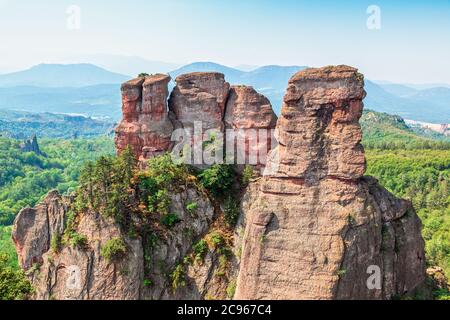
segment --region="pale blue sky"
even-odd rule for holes
[[[147,59],[181,63],[200,61],[212,61],[232,66],[241,64],[260,65],[270,64],[318,66],[343,63],[356,66],[371,79],[401,82],[429,83],[450,82],[450,0],[416,1],[361,1],[237,0],[131,0],[125,1],[103,0],[0,0],[0,70],[25,67],[41,62],[55,62],[72,55],[101,53],[142,56]],[[66,8],[73,3],[81,8],[81,30],[68,30],[66,26]],[[381,10],[381,30],[369,30],[366,26],[367,17],[366,8],[372,4],[378,5]]]

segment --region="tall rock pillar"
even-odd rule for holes
[[[346,66],[302,70],[291,78],[285,97],[281,115],[277,125],[279,146],[270,152],[265,177],[258,182],[257,191],[246,197],[251,199],[245,211],[246,223],[236,295],[237,299],[383,299],[412,290],[424,280],[424,244],[420,234],[421,224],[410,203],[393,197],[373,179],[363,177],[365,170],[365,155],[360,142],[362,135],[358,121],[362,113],[363,106],[362,101],[365,96],[363,77],[356,69]],[[368,271],[379,270],[381,287],[377,288],[367,287]]]
[[[143,162],[153,156],[158,155],[170,150],[172,146],[171,136],[174,128],[172,123],[168,115],[168,107],[167,105],[169,76],[161,74],[143,77],[128,81],[122,85],[122,105],[123,117],[122,121],[116,129],[116,134],[115,141],[117,150],[119,155],[129,144],[139,160]]]

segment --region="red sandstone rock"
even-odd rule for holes
[[[224,119],[225,125],[227,129],[234,129],[234,132],[245,142],[244,149],[236,152],[241,152],[245,154],[245,163],[250,164],[250,159],[249,154],[256,156],[254,164],[260,168],[265,166],[267,152],[271,150],[272,146],[272,135],[276,125],[277,118],[268,99],[251,87],[245,86],[232,86],[230,92],[226,107],[226,111]]]
[[[178,185],[170,194],[170,211],[178,214],[181,221],[152,248],[150,261],[144,262],[144,244],[141,238],[129,237],[113,220],[93,212],[80,212],[75,232],[87,237],[87,247],[83,249],[65,245],[58,254],[49,249],[52,237],[63,234],[68,211],[73,200],[51,192],[37,208],[21,210],[14,223],[13,237],[21,266],[30,271],[29,276],[36,289],[35,299],[176,299],[225,298],[227,285],[224,279],[232,279],[238,274],[235,299],[388,299],[395,295],[411,292],[425,280],[424,242],[421,236],[421,223],[410,202],[394,197],[373,178],[364,177],[365,163],[359,124],[365,94],[363,77],[353,67],[340,66],[306,70],[293,76],[286,93],[282,113],[277,125],[280,143],[271,153],[265,176],[250,183],[241,203],[242,213],[236,235],[236,252],[241,251],[238,261],[232,256],[228,257],[225,277],[210,277],[225,267],[212,249],[205,255],[203,264],[186,265],[186,286],[175,291],[171,282],[167,281],[167,271],[172,270],[191,253],[195,241],[218,229],[214,219],[217,209],[206,194],[192,185]],[[242,86],[229,88],[222,75],[215,73],[195,73],[177,77],[177,86],[169,99],[172,113],[168,113],[166,105],[168,76],[159,75],[132,80],[122,85],[123,120],[116,131],[116,144],[119,153],[129,144],[141,161],[171,148],[170,138],[174,125],[191,129],[195,120],[203,121],[204,129],[229,127],[245,130],[274,127],[276,119],[267,100],[251,88]],[[127,254],[121,261],[110,263],[103,258],[100,249],[113,237],[122,237],[127,244]],[[369,267],[380,268],[381,288],[368,288]],[[73,267],[78,268],[80,284],[76,289],[67,286]],[[150,263],[152,287],[143,287],[146,263]],[[148,224],[139,211],[130,219],[143,229]],[[192,202],[198,205],[195,214],[186,209]],[[34,263],[42,264],[39,270],[30,270]],[[251,147],[261,148],[260,143],[253,143],[246,151]]]
[[[169,76],[160,74],[138,78],[127,82],[122,85],[123,119],[116,129],[116,136],[115,140],[116,144],[117,152],[120,153],[129,145],[131,146],[138,159],[143,162],[153,156],[158,155],[171,150],[172,145],[171,138],[173,130],[173,124],[169,118],[167,104]]]
[[[169,100],[169,107],[183,127],[187,129],[194,128],[194,121],[201,121],[203,125],[203,130],[214,129],[223,131],[223,124],[222,120],[225,112],[225,106],[229,92],[230,86],[224,79],[224,74],[213,72],[197,72],[178,76],[176,79],[177,84],[173,91]]]
[[[235,299],[388,299],[397,294],[411,292],[425,280],[424,242],[421,236],[421,223],[410,203],[396,198],[379,185],[375,179],[362,177],[365,169],[364,152],[360,144],[361,132],[358,122],[362,111],[362,100],[365,96],[363,76],[353,68],[344,66],[305,70],[294,75],[289,83],[278,125],[280,145],[269,154],[271,160],[266,169],[270,174],[259,181],[244,198],[245,229],[241,262]],[[372,289],[367,286],[369,266],[379,267],[381,287]]]
[[[278,139],[280,145],[278,149],[279,163],[279,173],[291,177],[314,179],[330,176],[346,179],[360,178],[365,172],[365,160],[363,148],[360,143],[362,135],[358,121],[362,114],[362,100],[365,96],[363,76],[357,73],[356,69],[345,66],[317,69],[307,69],[296,74],[290,79],[278,125],[280,129]]]

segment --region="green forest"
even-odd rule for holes
[[[426,242],[426,250],[429,265],[437,265],[444,269],[446,275],[450,278],[450,150],[386,150],[375,149],[366,151],[368,166],[367,174],[378,178],[381,184],[396,195],[411,200],[423,223],[423,235]]]
[[[86,161],[97,159],[101,155],[114,153],[114,146],[111,138],[102,137],[93,139],[77,139],[71,140],[45,139],[39,140],[40,148],[45,155],[38,155],[32,152],[21,152],[20,147],[20,140],[0,137],[0,225],[10,225],[20,209],[29,206],[34,206],[50,189],[56,189],[62,193],[72,190],[76,187],[81,168]]]
[[[440,266],[450,278],[450,143],[447,138],[438,136],[431,137],[421,132],[414,132],[406,126],[401,118],[369,111],[365,113],[361,122],[364,134],[363,139],[368,165],[367,174],[379,178],[380,183],[396,195],[411,200],[423,222],[423,235],[426,242],[427,261],[430,266]],[[40,148],[44,155],[20,151],[20,141],[12,138],[0,137],[0,246],[1,264],[8,267],[11,275],[18,271],[17,257],[11,239],[12,224],[15,216],[23,207],[35,206],[49,190],[56,189],[62,193],[69,192],[77,188],[80,174],[88,172],[93,168],[83,164],[91,163],[104,155],[109,156],[114,154],[113,138],[103,137],[64,140],[47,138],[39,140]],[[115,206],[110,206],[112,214],[116,215]],[[102,157],[103,161],[112,161],[110,157]]]

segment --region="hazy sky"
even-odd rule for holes
[[[241,64],[260,65],[270,64],[319,66],[342,63],[357,66],[369,79],[402,82],[429,83],[450,82],[450,0],[416,1],[361,1],[235,0],[132,0],[125,1],[105,0],[0,0],[0,71],[22,68],[42,62],[55,62],[72,55],[102,53],[139,56],[152,60],[182,63],[198,61],[212,61],[232,66]],[[370,15],[366,12],[369,5],[377,5],[381,10],[381,30],[369,29],[366,23]],[[71,5],[77,5],[81,10],[80,29],[71,30],[67,26],[67,8]]]

